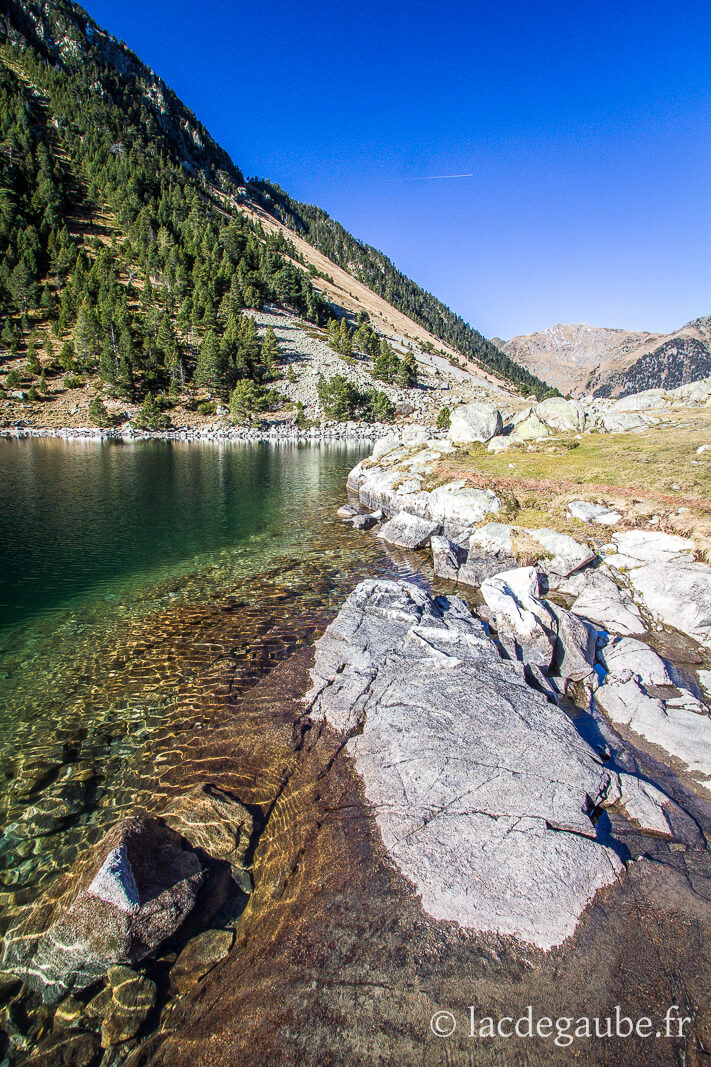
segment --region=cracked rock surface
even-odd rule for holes
[[[509,934],[547,949],[570,937],[584,908],[600,888],[614,881],[622,866],[614,853],[598,841],[589,810],[619,798],[619,780],[602,766],[564,713],[526,685],[520,665],[503,660],[482,626],[458,598],[434,598],[408,583],[370,580],[360,583],[316,646],[312,688],[306,699],[313,718],[323,718],[348,739],[346,749],[354,758],[386,848],[399,870],[414,884],[427,914],[478,930]]]

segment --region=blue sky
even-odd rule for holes
[[[325,2],[199,3],[182,0],[89,0],[88,9],[97,22],[126,42],[179,94],[248,176],[270,177],[296,198],[322,206],[358,237],[383,250],[398,266],[488,336],[510,337],[562,321],[666,332],[711,311],[711,219],[709,190],[711,173],[711,4],[688,0],[684,3],[532,0],[424,3],[363,0],[357,6]],[[473,173],[471,178],[412,182],[423,175]]]

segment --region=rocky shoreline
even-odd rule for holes
[[[142,431],[129,426],[113,428],[77,427],[51,428],[36,428],[20,422],[0,427],[0,438],[22,439],[29,438],[55,438],[65,440],[91,440],[138,441],[142,440],[251,442],[286,443],[311,443],[341,441],[376,441],[393,433],[391,425],[347,422],[343,423],[329,422],[308,430],[301,430],[292,426],[281,426],[264,429],[225,426],[191,427],[178,427],[162,431]]]
[[[585,537],[505,522],[501,497],[457,479],[430,482],[431,470],[454,447],[446,435],[409,427],[381,442],[351,473],[340,519],[358,537],[377,537],[385,553],[431,560],[434,586],[382,579],[360,580],[322,636],[272,668],[194,741],[196,774],[169,803],[136,812],[116,824],[4,937],[2,978],[40,1036],[24,1061],[32,1067],[70,1062],[90,1067],[188,1067],[193,1064],[441,1062],[442,1043],[429,1021],[442,1011],[461,1023],[446,1044],[450,1062],[467,1062],[469,1012],[517,1018],[532,1004],[545,1017],[610,1016],[618,1004],[634,1019],[676,1003],[692,1025],[666,1042],[579,1040],[574,1049],[580,1064],[668,1063],[683,1052],[689,1062],[703,1064],[711,1027],[707,981],[711,900],[711,568],[696,560],[694,541],[655,530],[625,529],[622,514],[588,499],[570,502]],[[524,1046],[531,1064],[567,1063],[570,1050],[535,1034]],[[505,1063],[515,1049],[500,1037],[476,1046],[477,1063]]]

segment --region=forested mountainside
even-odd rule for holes
[[[511,358],[564,392],[591,393],[598,397],[624,396],[651,388],[675,388],[711,375],[711,317],[702,317],[686,324],[671,334],[664,334],[595,327],[585,323],[567,325],[559,323],[543,331],[511,338],[508,342],[495,338],[494,343]]]
[[[278,404],[275,337],[259,338],[253,318],[243,311],[276,303],[316,326],[338,325],[342,336],[331,340],[348,357],[354,347],[392,373],[412,379],[413,365],[397,359],[366,321],[332,323],[342,315],[322,296],[315,271],[282,233],[270,233],[241,207],[246,195],[241,172],[172,91],[129,50],[100,29],[82,9],[66,0],[9,1],[0,22],[0,344],[5,392],[28,387],[30,399],[41,399],[48,383],[60,378],[69,386],[98,375],[109,393],[145,400],[145,420],[160,422],[160,408],[171,395],[198,387],[225,401],[237,390],[240,410]],[[489,367],[524,391],[546,392],[545,384],[507,361]],[[390,267],[408,295],[408,313],[417,319],[417,292],[424,307],[431,299]],[[388,410],[375,390],[362,399],[360,415],[377,417]]]

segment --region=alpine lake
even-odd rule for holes
[[[0,840],[0,933],[4,933],[43,892],[113,825],[133,811],[155,813],[196,774],[200,732],[234,721],[241,697],[276,664],[321,635],[351,589],[366,576],[407,577],[427,584],[429,569],[410,554],[399,554],[343,525],[334,513],[345,500],[346,474],[364,454],[363,446],[337,445],[200,444],[150,440],[126,444],[103,440],[0,440],[0,801],[4,818]],[[221,758],[229,765],[231,732],[227,729]]]

